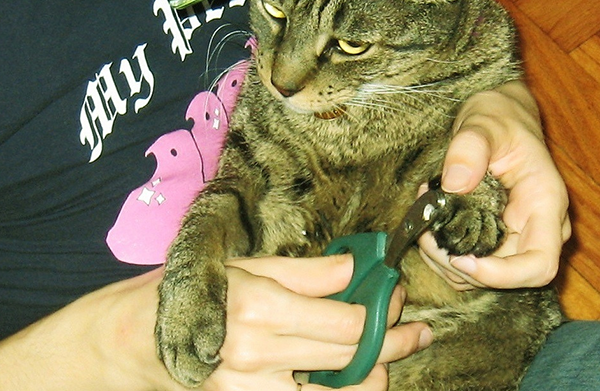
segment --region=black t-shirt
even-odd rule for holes
[[[248,57],[247,5],[245,0],[205,1],[184,11],[174,12],[165,0],[139,1],[104,0],[86,1],[52,0],[45,1],[0,2],[0,51],[2,58],[0,79],[0,340],[82,295],[112,282],[140,274],[154,267],[160,260],[135,259],[126,248],[145,249],[164,228],[151,226],[165,212],[157,212],[151,221],[138,205],[155,208],[176,198],[180,208],[190,199],[190,195],[177,199],[181,192],[160,190],[163,184],[197,191],[197,180],[203,181],[208,163],[201,153],[207,148],[214,152],[218,142],[193,130],[201,125],[214,130],[228,121],[222,109],[231,109],[230,91],[214,85],[220,74],[239,60]],[[180,159],[178,168],[166,159]],[[187,178],[175,186],[178,175]],[[239,84],[237,79],[228,88]]]

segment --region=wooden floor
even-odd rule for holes
[[[524,61],[529,83],[541,107],[545,124],[547,144],[567,184],[571,203],[570,212],[575,234],[565,247],[560,274],[557,280],[566,314],[575,319],[600,319],[600,0],[497,0],[506,7],[516,20],[521,36]]]

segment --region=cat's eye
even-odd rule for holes
[[[338,40],[337,43],[339,48],[345,53],[351,55],[358,55],[363,53],[369,49],[370,45],[369,43],[354,42],[342,40]]]
[[[263,1],[262,3],[265,10],[270,16],[276,19],[284,19],[286,18],[286,14],[280,9],[269,3]]]

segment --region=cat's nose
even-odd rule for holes
[[[288,98],[294,95],[303,89],[302,88],[295,85],[290,84],[288,85],[281,85],[277,83],[272,80],[273,81],[271,81],[276,90],[284,97]]]

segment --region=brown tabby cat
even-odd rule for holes
[[[223,262],[230,257],[270,255],[318,256],[333,238],[359,232],[394,230],[415,198],[419,185],[439,174],[457,109],[467,97],[520,77],[513,25],[504,11],[492,0],[251,0],[251,22],[259,47],[238,103],[217,176],[193,204],[171,249],[161,292],[156,332],[159,354],[174,378],[188,386],[198,386],[216,368],[225,334],[227,281]],[[423,320],[431,324],[436,339],[432,347],[390,365],[390,390],[516,390],[521,376],[547,335],[562,320],[553,289],[456,292],[427,267],[414,249],[402,260],[402,284],[409,294],[402,321]],[[450,211],[434,229],[438,243],[454,254],[488,254],[498,247],[507,232],[501,218],[506,199],[505,190],[490,176],[470,195],[450,197]]]

